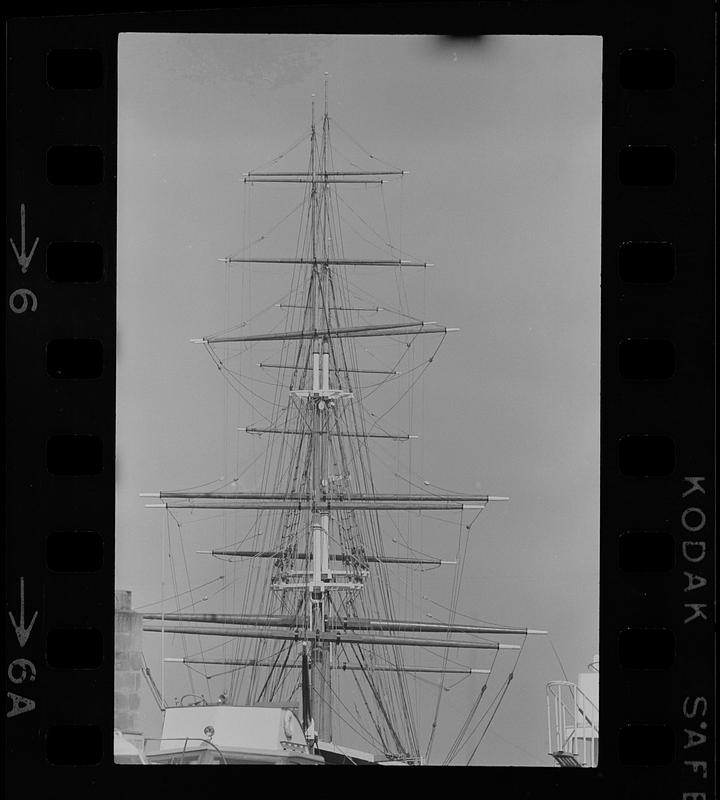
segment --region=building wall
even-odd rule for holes
[[[142,615],[132,611],[132,597],[130,591],[120,590],[115,592],[115,654],[114,711],[114,727],[125,733],[138,734],[142,733],[139,728],[140,691],[142,679]]]

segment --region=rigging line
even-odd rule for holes
[[[518,652],[512,669],[507,678],[496,705],[481,735],[465,766],[469,766],[473,759],[497,712],[498,711],[512,680],[525,644],[527,640],[525,636]],[[480,723],[480,721],[466,741],[466,744],[474,734]]]
[[[246,373],[232,369],[224,365],[224,368],[228,374],[233,376],[239,383],[243,377],[245,381],[252,381],[255,383],[275,387],[277,386],[277,380],[265,380],[262,378],[256,377],[246,372]]]
[[[499,704],[499,701],[506,687],[506,683],[504,681],[503,684],[488,705],[488,706],[478,720],[472,732],[468,735],[466,739],[457,745],[453,751],[452,756],[448,755],[443,763],[445,765],[449,765],[452,760],[454,760],[468,743],[472,736],[489,714],[494,714]],[[492,719],[488,723],[489,726]]]
[[[218,369],[223,373],[229,385],[236,393],[241,394],[241,388],[271,407],[278,407],[277,392],[276,392],[274,401],[267,398],[250,389],[243,381],[253,381],[257,383],[265,385],[276,386],[275,382],[266,381],[261,378],[254,377],[247,373],[243,373],[241,367],[240,371],[234,370],[227,366],[227,363],[235,358],[244,356],[246,351],[223,361],[218,361]],[[256,412],[257,410],[247,399],[243,398]],[[283,405],[280,410],[284,409]]]
[[[250,401],[244,396],[243,391],[250,394],[265,404],[273,405],[277,410],[278,406],[260,395],[248,387],[234,375],[232,375],[228,369],[219,359],[216,363],[220,372],[225,378],[230,388],[240,395],[245,402],[252,408],[254,412],[268,423],[273,424],[273,420],[269,417],[265,415]]]
[[[201,670],[200,668],[193,665],[187,665],[188,672],[192,672],[205,679],[208,685],[208,694],[212,696],[212,689],[210,686],[210,681],[216,678],[225,676],[237,672],[244,668],[240,667],[231,668],[212,674],[206,671]]]
[[[401,706],[405,720],[407,733],[411,740],[412,747],[419,752],[413,721],[407,695],[407,681],[405,675],[398,674],[398,678],[397,689],[399,693],[398,700]],[[394,616],[390,591],[384,598],[386,610],[391,617],[395,617]],[[367,677],[371,689],[379,702],[374,682]],[[398,664],[402,664],[402,659],[401,654],[395,652],[394,657]],[[381,540],[374,544],[378,552],[382,552]],[[397,741],[397,735],[391,725],[390,730],[393,736]],[[391,591],[393,587],[387,584]],[[381,704],[381,710],[385,711]]]
[[[345,215],[341,214],[338,206],[338,220],[342,220],[359,238],[380,252],[386,252],[385,248],[389,248],[397,256],[406,256],[412,258],[417,261],[425,261],[423,259],[405,251],[393,245],[391,241],[387,241],[381,234],[348,203],[344,199],[338,195],[341,203],[376,237],[378,241],[373,241],[365,237],[349,220]],[[399,269],[403,265],[397,265]]]
[[[416,512],[408,512],[419,518],[432,520],[444,524],[453,526],[457,523],[453,520],[449,520],[445,519],[429,514],[425,511],[420,510]]]
[[[361,171],[363,170],[363,167],[354,162],[345,154],[338,148],[333,144],[331,148],[332,153],[336,153],[343,159],[358,170]]]
[[[537,761],[537,755],[532,753],[528,750],[520,745],[498,734],[496,730],[490,730],[489,732],[491,736],[495,737],[519,751],[532,758],[534,762],[533,766],[540,766],[538,767],[546,766],[545,761]]]
[[[365,401],[371,397],[376,391],[383,386],[398,382],[399,381],[403,382],[411,375],[424,366],[432,363],[428,360],[424,361],[401,372],[397,372],[395,369],[406,356],[409,351],[406,345],[404,352],[391,368],[390,374],[374,383],[366,383],[361,386],[365,393],[362,401]],[[407,418],[412,419],[412,415]]]
[[[222,336],[245,327],[272,309],[277,307],[276,303],[281,303],[291,297],[289,292],[272,302],[247,319],[218,331],[211,333],[206,338],[212,338]],[[273,331],[279,327],[279,323],[269,330]],[[248,347],[242,352],[247,352]]]
[[[269,693],[268,701],[272,702],[280,690],[282,685],[287,682],[288,676],[286,669],[291,653],[291,648],[288,647],[286,658],[275,681],[275,684]],[[301,657],[298,653],[293,661],[293,665],[297,665]]]
[[[458,611],[454,611],[456,615],[473,621],[482,623],[490,626],[505,627],[513,627],[512,625],[494,622],[482,619]],[[454,610],[431,599],[427,596],[423,596],[423,599],[447,611],[453,612]]]
[[[254,172],[267,165],[276,163],[287,155],[307,139],[309,133],[309,129],[306,129],[298,139],[285,150],[278,155],[271,159],[264,161],[248,171],[248,174]]]
[[[387,232],[387,243],[393,250],[397,250],[393,246],[391,242],[391,233],[388,214],[387,209],[383,184],[380,184],[380,192],[382,200],[384,214]]]
[[[345,725],[356,733],[364,741],[371,746],[383,752],[387,752],[386,748],[382,741],[379,742],[371,738],[373,733],[362,726],[360,731],[355,727],[333,707],[333,715],[339,718]],[[331,684],[327,684],[327,687],[342,708],[346,710],[352,719],[360,726],[359,720],[353,716],[352,711],[342,701],[334,690]],[[313,687],[312,691],[317,697],[322,702],[322,697],[318,689]]]
[[[403,480],[405,480],[413,487],[425,492],[431,497],[438,496],[438,492],[430,492],[427,488],[427,486],[434,486],[427,481],[423,481],[423,485],[412,482],[409,478],[398,473],[395,473],[395,476]],[[453,489],[441,489],[442,492],[461,495],[462,494],[470,495],[473,493],[463,492]],[[421,475],[417,477],[421,479]],[[433,488],[439,488],[438,486]]]
[[[195,524],[199,522],[203,522],[223,517],[223,514],[215,514],[204,517],[186,520],[181,522],[174,514],[171,514],[176,524],[181,528],[186,525]],[[211,493],[214,492],[219,491],[236,482],[235,478],[231,480],[211,491]],[[193,491],[190,489],[179,489],[175,490],[163,490],[159,493],[162,499],[162,494],[168,491],[173,492],[186,492]],[[169,513],[173,509],[168,509]],[[174,509],[178,511],[182,509]]]
[[[219,481],[224,480],[224,476],[220,477],[212,480],[205,483],[194,486],[182,488],[175,491],[182,491],[184,492],[189,491],[193,491],[197,489],[203,488]],[[218,488],[222,488],[227,486],[229,482],[227,482]]]
[[[410,546],[405,536],[393,518],[393,515],[388,515],[388,519],[395,529],[402,540],[402,543],[406,549],[423,556],[433,559],[438,558],[437,556],[429,554],[423,551],[414,548]]]
[[[150,690],[152,696],[161,711],[163,711],[163,707],[162,698],[159,690],[152,676],[143,652],[141,649],[140,653],[143,666],[141,670]]]
[[[471,677],[470,674],[463,676],[457,680],[454,684],[444,687],[445,691],[449,691],[455,688],[461,683],[465,682],[466,681]]]
[[[168,513],[173,519],[176,525],[180,547],[185,569],[188,586],[190,586],[190,575],[186,557],[183,538],[181,534],[181,526],[175,515],[168,508]],[[182,636],[182,642],[183,650],[187,658],[188,653],[186,637]],[[198,640],[202,653],[202,638],[198,636]],[[196,604],[191,591],[191,599],[193,607]],[[172,569],[173,578],[175,582],[175,570],[173,564]],[[177,610],[178,612],[182,610],[178,605]],[[208,691],[210,691],[210,687],[208,682]]]
[[[391,167],[392,169],[399,170],[400,168],[385,161],[377,157],[371,153],[362,145],[347,131],[342,127],[335,117],[332,117],[333,123],[333,127],[338,129],[346,136],[370,158]]]
[[[206,648],[206,655],[213,651],[227,647],[228,643],[229,642],[225,641]],[[199,654],[197,651],[188,656],[192,659],[196,658]],[[275,651],[266,656],[266,658],[271,659],[275,657]],[[281,652],[283,648],[281,645],[277,652]]]
[[[383,386],[396,382],[405,380],[409,376],[424,366],[428,365],[432,362],[428,360],[415,365],[399,374],[392,374],[374,383],[369,383],[364,385],[362,389],[367,390],[363,399],[366,400],[372,396],[376,390]],[[402,360],[405,354],[402,355],[398,362]],[[412,394],[409,396],[412,398]],[[409,418],[412,419],[411,415]]]
[[[168,554],[168,559],[170,563],[170,568],[173,587],[177,597],[179,597],[177,576],[174,562],[172,558],[171,549],[170,526],[170,517],[173,517],[172,513],[168,510],[165,516],[166,522],[166,526]],[[181,635],[181,642],[183,650],[187,656],[187,643],[185,637]],[[195,692],[191,675],[190,677],[191,691]]]
[[[181,534],[181,527],[176,518],[172,515],[175,520],[177,528],[180,547],[185,569],[188,586],[191,586],[190,574],[187,560],[187,556],[185,551],[184,540]],[[192,589],[190,589],[190,597],[193,607],[196,603],[192,593]],[[202,637],[199,637],[200,643],[202,642]],[[210,686],[208,682],[208,691],[210,691]],[[202,644],[200,644],[200,645],[202,654]],[[187,648],[184,649],[187,655]],[[178,609],[178,611],[182,609]]]
[[[212,674],[207,673],[205,676],[208,680],[208,681],[216,678],[225,676],[229,675],[233,675],[247,668],[246,666],[237,666]]]
[[[438,656],[438,654],[429,648],[419,647],[418,651],[434,658],[440,657],[443,667],[447,666],[447,664],[452,664],[458,666],[466,666],[466,665],[458,661],[449,655]],[[476,636],[481,641],[492,642],[493,640],[478,636],[477,634],[470,634]],[[421,610],[416,604],[411,601],[410,606],[420,612]],[[391,591],[396,595],[400,596],[398,592],[395,588],[391,587]]]
[[[479,517],[481,513],[485,510],[485,506],[479,510],[478,511],[469,523],[467,524],[466,528],[469,532],[475,523]]]
[[[344,458],[347,470],[357,463],[361,471],[367,470],[370,475],[369,439],[365,438],[376,427],[383,433],[390,435],[389,431],[379,424],[379,418],[365,407],[358,396],[353,403],[348,404],[348,408],[342,411],[345,418],[343,422],[348,430],[354,430],[359,432],[357,445],[347,444],[347,448],[350,452]],[[347,425],[347,415],[351,415],[354,422],[354,426]],[[340,443],[344,453],[346,449],[346,442]],[[368,423],[372,423],[370,429],[366,430],[366,418]],[[378,441],[378,449],[383,449],[383,444]],[[360,487],[365,486],[361,481]],[[364,465],[367,460],[368,466]],[[373,494],[374,490],[368,493]]]
[[[213,340],[223,333],[231,332],[246,327],[250,322],[255,320],[260,316],[276,306],[274,301],[260,311],[248,320],[226,328],[222,331],[211,334],[203,340],[203,345],[212,347],[218,344],[224,345],[222,348],[223,352],[222,361],[226,362],[232,359],[240,358],[252,350],[259,343],[256,341],[251,341],[243,343],[239,342],[224,341],[219,343]],[[278,331],[281,327],[283,320],[281,319],[264,332],[269,334]],[[231,352],[231,344],[240,344],[241,346],[235,353]],[[263,343],[265,344],[272,343],[272,339]]]
[[[428,359],[405,370],[401,373],[396,375],[390,375],[376,384],[372,384],[367,387],[371,390],[366,393],[364,399],[366,400],[370,397],[382,386],[398,379],[404,380],[410,376],[418,370],[422,370],[415,379],[400,396],[394,405],[376,419],[381,419],[398,405],[406,395],[411,392],[426,370],[432,363],[437,351]],[[413,340],[406,345],[406,349],[393,366],[393,372],[400,364],[410,351],[410,348],[417,338],[417,335]],[[410,400],[412,401],[414,395],[410,394]]]
[[[378,653],[372,652],[371,657],[378,659],[388,665],[395,666],[394,662]],[[436,652],[429,648],[419,647],[417,649],[419,653],[436,658],[438,657]],[[449,658],[448,662],[455,666],[460,667],[469,668],[468,665],[456,660],[457,659]],[[357,649],[361,650],[365,656],[365,654],[361,647],[359,645]],[[494,659],[497,655],[498,651],[494,651]]]
[[[434,489],[438,489],[441,492],[454,492],[455,490],[450,489],[446,489],[444,488],[431,483],[430,481],[424,481],[425,486],[430,486],[434,488]]]
[[[497,643],[497,640],[488,637],[477,633],[471,633],[467,635],[474,637],[477,640],[481,642],[490,643]],[[433,614],[426,613],[427,617],[434,620],[439,623],[446,626],[453,624],[437,618],[432,615]],[[495,634],[498,635],[503,635],[501,634]]]
[[[386,247],[391,247],[388,242],[382,241],[382,246],[363,235],[349,220],[346,216],[341,214],[340,219],[345,225],[348,228],[354,232],[357,237],[381,253],[387,255]],[[360,218],[363,222],[376,236],[378,235],[369,224]],[[393,268],[399,268],[400,265],[397,265]],[[399,255],[396,252],[395,255]]]
[[[189,519],[184,521],[179,525],[182,527],[193,524],[210,521],[214,519],[218,519],[223,517],[223,514],[215,514],[205,517],[201,517],[194,519]],[[184,489],[180,491],[185,491]]]
[[[238,250],[233,251],[230,256],[231,258],[237,256],[265,239],[269,236],[293,214],[303,207],[305,201],[303,199],[286,215],[280,220],[268,229],[261,235]]]
[[[260,520],[256,519],[247,530],[246,535],[231,542],[227,543],[227,547],[223,549],[228,549],[229,547],[238,546],[256,538],[262,534],[262,531],[254,532]],[[218,515],[216,515],[198,520],[203,522],[209,519],[225,518],[225,513]],[[188,506],[180,509],[174,509],[177,511],[188,511],[193,512],[198,509],[192,506]],[[185,525],[192,524],[195,520],[190,520],[182,524]],[[219,558],[219,555],[213,555],[214,558]]]
[[[422,367],[420,372],[407,389],[403,392],[395,403],[382,414],[376,418],[376,422],[372,424],[368,432],[368,433],[372,431],[377,423],[390,413],[414,387],[421,378],[430,365],[445,339],[448,334],[444,334],[440,343],[431,357]]]
[[[242,472],[239,472],[235,477],[236,481],[240,479],[245,473],[249,471],[251,467],[254,467],[257,462],[265,455],[265,451],[261,450],[247,465],[243,468]]]
[[[223,579],[224,576],[221,575],[197,586],[193,588],[197,590],[217,581]],[[160,603],[163,601],[159,600],[134,607],[133,611],[138,611]],[[187,590],[189,591],[182,592],[177,596],[166,598],[163,600],[173,600],[178,598],[176,597],[186,594],[192,590]]]
[[[230,319],[230,294],[231,280],[230,265],[225,263],[225,292],[224,296],[225,302],[225,326],[228,326]],[[224,430],[228,429],[230,418],[230,402],[229,393],[226,385],[223,392],[223,413],[221,419],[224,424]],[[221,427],[220,435],[223,446],[223,469],[228,473],[230,464],[229,451],[229,444],[227,438],[222,435],[223,428]],[[227,515],[224,515],[221,521],[221,526],[224,539],[227,544],[227,528],[228,524]],[[227,594],[223,593],[222,598],[222,610],[226,611]],[[224,348],[224,358],[227,359],[230,354],[230,347],[228,343]],[[208,682],[208,693],[210,691]],[[228,567],[224,567],[225,572]],[[244,292],[243,297],[247,294]]]
[[[414,418],[414,404],[415,396],[413,392],[408,393],[408,399],[409,419],[412,426]],[[412,472],[414,449],[411,441],[408,450],[408,466]],[[415,582],[418,576],[411,572],[409,577],[411,586],[409,588],[415,597]],[[412,523],[409,517],[407,518],[408,538],[412,533]],[[415,357],[415,352],[413,349],[411,364]],[[389,225],[388,225],[388,235],[390,238]],[[385,203],[383,194],[383,205]],[[407,487],[408,492],[411,490]]]
[[[389,750],[381,724],[383,720],[387,727],[387,731],[394,740],[397,748],[402,750],[402,744],[393,726],[387,710],[384,706],[373,681],[379,676],[371,676],[365,668],[365,656],[364,652],[352,644],[351,649],[355,652],[355,657],[362,669],[358,672],[354,672],[352,676],[365,706],[369,717],[374,725],[385,752]],[[373,714],[360,680],[361,676],[365,679],[375,699],[377,706],[381,710],[382,717],[378,718]],[[343,644],[342,648],[345,658],[347,658],[346,648]]]
[[[487,679],[480,688],[480,691],[465,719],[447,754],[441,763],[443,767],[449,766],[457,756],[461,748],[461,744],[469,726],[478,709],[488,687]]]
[[[436,493],[428,492],[426,486],[415,483],[407,476],[394,471],[393,476],[405,481],[413,487],[425,492],[431,497],[436,496]],[[422,476],[418,474],[415,470],[410,469],[410,465],[404,465],[408,470],[408,472],[414,475],[418,480],[422,480]],[[448,492],[454,494],[464,494],[468,495],[471,493],[463,492],[453,489]],[[389,464],[385,461],[385,466],[389,468]]]
[[[488,685],[490,674],[485,679],[480,689],[478,696],[459,731],[452,744],[443,762],[443,766],[449,765],[454,759],[461,748],[461,743],[471,723],[472,719],[480,705]],[[498,652],[496,650],[490,668],[491,675],[497,658]]]
[[[179,612],[192,608],[195,608],[201,603],[207,600],[208,598],[207,596],[198,601],[195,601],[191,603],[175,609],[178,613]]]
[[[239,583],[240,579],[238,576],[231,581],[227,582],[221,587],[213,593],[208,596],[210,597],[215,597],[223,592],[227,591],[235,585]],[[227,581],[227,576],[222,576],[223,580]],[[227,642],[223,643],[227,645]],[[177,610],[182,610],[181,608]]]
[[[334,430],[330,431],[331,435],[341,435],[349,432],[353,429],[346,428],[342,423],[347,421],[335,418]],[[398,436],[402,438],[411,435],[407,432],[402,430],[398,431],[391,431],[378,424],[377,427],[380,433],[385,435],[389,438],[394,436]],[[369,431],[364,431],[362,422],[355,430],[359,439],[366,436]],[[368,413],[361,403],[357,403],[362,413]],[[382,447],[382,443],[378,446]]]
[[[559,664],[565,680],[567,683],[569,680],[567,674],[565,670],[562,662],[558,653],[549,634],[547,638],[553,651],[554,652]]]
[[[272,665],[270,665],[270,669],[264,683],[257,696],[257,701],[259,703],[272,677],[272,672],[277,666],[277,664],[283,653],[282,649],[277,655]],[[283,665],[283,670],[286,666],[291,652],[290,644],[285,648],[285,661]]]
[[[461,512],[459,524],[457,552],[456,553],[456,561],[458,565],[456,567],[451,590],[451,605],[454,609],[458,602],[467,545],[469,538],[469,533],[465,536],[466,541],[465,550],[461,560],[460,553],[462,546],[463,530],[462,525],[463,513]],[[435,714],[425,757],[429,761],[430,756],[435,735],[437,728],[437,721],[439,714],[441,697],[441,693],[438,693]],[[454,612],[450,613],[450,625],[454,622]],[[447,649],[444,652],[444,659],[449,655]],[[444,686],[444,682],[445,676],[444,676],[440,686]],[[450,638],[449,630],[446,638]]]
[[[244,319],[251,311],[252,305],[250,301],[247,306],[247,313],[243,313],[243,306],[247,300],[252,301],[252,272],[243,270],[241,274],[241,313]],[[249,199],[255,195],[248,193],[248,213],[245,219],[247,224],[243,232],[243,242],[247,243],[249,238],[250,206]],[[237,421],[241,420],[244,398],[236,391],[236,409]],[[239,433],[235,431],[234,441],[235,451],[235,474],[239,473],[239,452],[238,441]],[[235,607],[235,600],[237,593],[237,585],[234,581],[231,594],[232,602],[232,607]],[[231,695],[236,676],[235,675],[230,675],[230,684],[225,687]],[[226,546],[228,542],[228,532],[225,519],[223,519],[223,529]],[[226,262],[226,272],[229,282],[231,273],[230,263]],[[248,255],[252,254],[253,242],[245,249]],[[230,441],[228,438],[226,445],[228,454],[227,458],[229,462]],[[246,325],[259,316],[255,314],[249,321],[243,320]],[[225,351],[225,356],[229,355],[230,350],[229,344]],[[227,596],[223,596],[223,607],[224,609]],[[234,565],[229,568],[237,573]],[[230,312],[228,296],[228,318]],[[241,356],[240,363],[242,369],[243,360]],[[236,519],[234,525],[238,526]],[[224,569],[228,571],[228,565]]]
[[[405,280],[402,269],[394,271],[394,275],[398,292],[398,297],[401,307],[407,310],[409,305],[408,302],[407,289]]]
[[[366,302],[374,303],[375,307],[390,314],[417,322],[424,322],[421,318],[406,313],[394,307],[383,303],[374,295],[367,292],[348,278],[344,278],[347,285],[347,289],[348,303],[352,303],[353,299],[361,303]],[[360,345],[364,353],[376,357],[372,351]],[[369,319],[364,321],[371,322]],[[352,288],[354,292],[349,291]],[[355,351],[354,355],[358,355]]]
[[[350,297],[362,302],[363,300],[372,302],[379,306],[388,312],[404,318],[410,319],[416,322],[423,322],[421,318],[414,316],[386,304],[381,303],[376,296],[367,291],[357,284],[345,276],[345,281],[347,285]],[[350,293],[350,287],[356,293]]]
[[[481,735],[465,766],[469,766],[482,741],[494,719],[500,707],[512,679],[512,672],[499,693],[499,697],[497,696],[487,710],[493,709],[490,717]],[[464,747],[482,722],[484,714],[473,731],[463,745]]]

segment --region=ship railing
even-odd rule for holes
[[[144,750],[147,755],[147,743],[152,741],[157,742],[183,742],[182,757],[187,752],[188,742],[201,742],[211,746],[218,754],[223,764],[227,766],[227,760],[222,752],[210,739],[198,737],[170,737],[160,738],[146,737],[144,740]],[[152,755],[158,755],[162,754],[162,748],[158,748],[157,752],[152,753]]]
[[[574,683],[566,681],[555,681],[547,684],[547,702],[549,751],[559,764],[586,767],[597,767],[599,741],[598,708]]]

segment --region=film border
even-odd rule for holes
[[[714,727],[714,435],[713,359],[714,219],[714,20],[712,4],[658,6],[637,2],[620,5],[503,4],[386,5],[374,21],[357,9],[287,7],[281,18],[276,10],[99,16],[10,20],[8,28],[8,143],[6,299],[7,367],[6,667],[7,675],[6,750],[10,787],[55,796],[85,797],[98,790],[128,794],[137,780],[112,765],[113,641],[115,277],[117,80],[116,41],[119,31],[263,31],[361,33],[571,33],[603,36],[603,165],[601,493],[601,627],[603,746],[598,770],[493,769],[483,771],[479,781],[487,792],[524,795],[712,798],[714,791],[713,731]],[[58,572],[47,567],[47,537],[58,531],[96,532],[102,542],[102,565],[84,572]],[[81,92],[49,86],[46,57],[52,50],[94,50],[102,56],[102,83]],[[636,380],[620,373],[618,347],[626,340],[671,341],[676,361],[671,378]],[[60,379],[49,374],[47,347],[54,340],[100,341],[100,374],[83,380]],[[622,88],[622,54],[630,50],[668,51],[674,55],[674,81],[668,89]],[[102,247],[99,279],[85,282],[52,280],[48,273],[49,244],[79,242]],[[674,278],[662,284],[627,280],[627,243],[669,243],[674,250]],[[671,538],[674,564],[667,570],[623,569],[618,558],[621,538],[645,532]],[[649,185],[637,177],[642,146],[670,147],[673,175],[669,184]],[[71,769],[47,763],[46,738],[74,734],[90,765]],[[87,174],[87,186],[62,185],[63,157],[53,163],[52,147],[101,148],[100,182],[96,151],[74,152],[78,173]],[[84,475],[62,474],[68,451],[92,466]],[[69,641],[86,661],[62,661]],[[80,730],[50,730],[60,726],[98,726],[83,740]],[[662,669],[647,659],[669,649],[672,653]],[[651,158],[645,174],[657,174],[664,166]],[[151,772],[148,789],[168,786]],[[69,441],[51,437],[77,435],[98,438]],[[182,774],[187,789],[204,785]],[[52,476],[46,468],[48,457],[59,467]]]

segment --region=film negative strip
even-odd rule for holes
[[[495,796],[673,798],[708,800],[715,796],[714,480],[714,114],[715,18],[711,2],[663,7],[641,2],[614,5],[512,2],[501,4],[392,5],[350,9],[299,7],[222,12],[18,18],[8,22],[7,102],[6,383],[6,759],[11,790],[47,797],[127,796],[136,792],[207,790],[206,781],[179,773],[131,772],[114,762],[113,748],[118,709],[118,637],[133,632],[118,629],[115,593],[116,481],[116,336],[118,123],[118,37],[122,32],[235,33],[421,34],[436,36],[548,35],[602,37],[602,171],[600,513],[600,708],[603,718],[602,750],[590,769],[559,769],[549,744],[546,767],[499,767],[478,773],[477,791]]]

